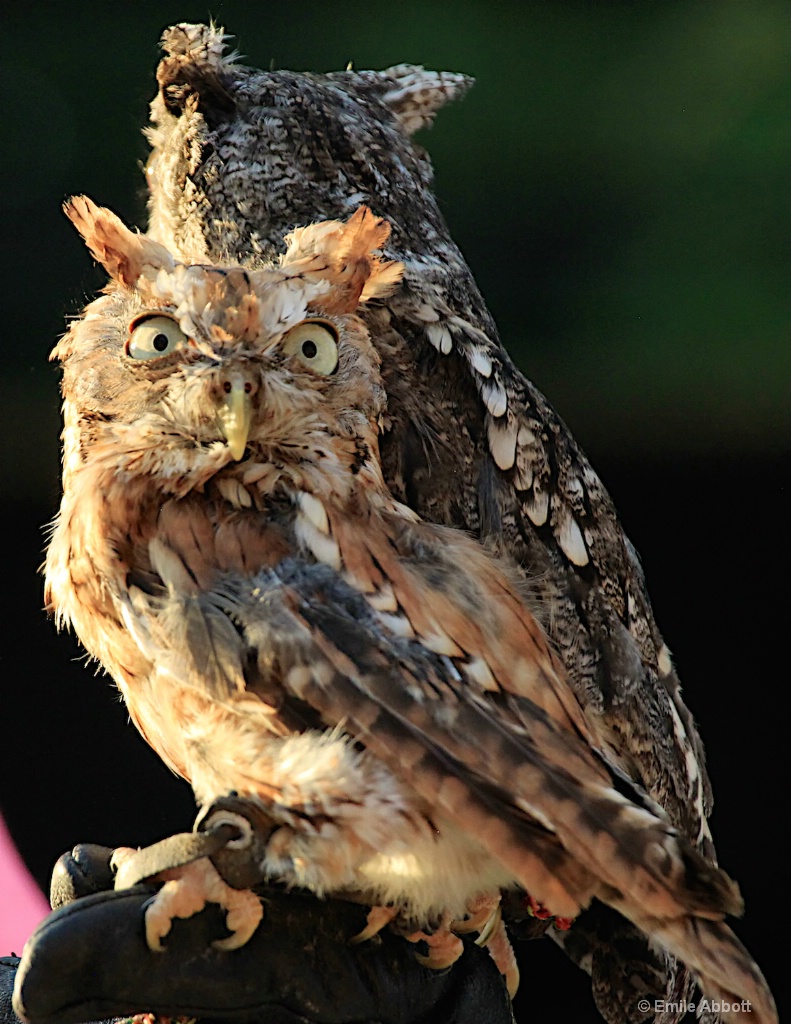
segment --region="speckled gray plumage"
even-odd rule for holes
[[[446,102],[464,93],[472,80],[403,65],[383,72],[350,71],[321,75],[249,70],[226,57],[222,33],[202,26],[179,26],[166,31],[149,136],[150,234],[189,258],[254,263],[280,252],[282,236],[293,227],[324,218],[345,218],[362,202],[390,221],[393,231],[386,255],[406,263],[404,285],[387,303],[392,319],[373,307],[364,316],[382,357],[389,416],[381,454],[391,490],[428,520],[463,527],[510,555],[533,578],[550,632],[588,717],[623,769],[663,806],[676,826],[713,857],[706,817],[712,803],[700,738],[679,693],[677,677],[653,617],[637,556],[622,531],[609,496],[559,416],[510,360],[465,261],[452,240],[430,189],[430,159],[409,138]],[[596,999],[607,1020],[639,1019],[603,992]],[[669,992],[684,987],[670,970]],[[585,952],[570,950],[576,959],[586,960]]]

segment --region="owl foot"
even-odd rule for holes
[[[145,911],[145,927],[147,944],[152,951],[164,951],[162,939],[170,932],[174,918],[188,919],[202,910],[207,903],[216,903],[226,910],[226,925],[232,935],[212,942],[213,948],[228,951],[242,947],[254,934],[263,916],[263,908],[260,900],[251,890],[237,890],[225,883],[209,859],[204,857],[187,864],[161,872],[153,879],[165,883],[148,904]],[[131,855],[135,855],[137,851],[122,848],[114,852],[113,863],[118,866]]]
[[[467,915],[462,921],[453,921],[452,930],[458,934],[465,934],[471,932],[479,932],[479,937],[475,943],[479,945],[486,945],[487,939],[500,916],[500,893],[494,893],[481,896],[469,902],[467,909]]]
[[[429,948],[428,955],[416,953],[415,957],[422,965],[435,969],[443,969],[454,964],[463,951],[463,943],[453,932],[450,925],[445,923],[432,933],[416,931],[403,936],[412,943],[425,942]],[[399,913],[397,908],[385,906],[375,906],[369,911],[365,928],[349,940],[350,944],[359,944],[372,938],[389,924],[397,920]],[[471,926],[468,930],[474,930]]]
[[[375,906],[368,912],[366,927],[349,940],[349,944],[354,945],[367,941],[379,933],[383,928],[394,920],[398,915],[398,910],[394,908],[385,906]]]
[[[487,948],[500,972],[504,977],[509,995],[513,999],[519,984],[519,973],[514,953],[503,922],[500,908],[501,898],[499,893],[480,896],[469,904],[467,917],[462,921],[453,923],[452,929],[455,934],[463,934],[474,931],[479,933],[475,941],[477,945]]]
[[[512,945],[506,931],[499,907],[490,918],[476,941],[478,944],[487,948],[498,969],[504,978],[509,996],[513,999],[519,987],[520,975]]]
[[[425,942],[429,949],[428,955],[416,953],[415,958],[424,966],[434,969],[442,969],[450,967],[459,959],[463,952],[463,941],[451,931],[449,926],[444,925],[431,934],[421,931],[414,932],[405,936],[409,942]]]

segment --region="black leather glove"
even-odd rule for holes
[[[109,849],[80,846],[60,860],[53,883],[54,901],[63,904],[35,930],[17,967],[12,957],[0,962],[0,1024],[16,1023],[7,996],[15,974],[14,1010],[33,1024],[67,1024],[144,1013],[254,1024],[513,1024],[512,1009],[501,978],[488,953],[469,942],[452,970],[428,970],[415,960],[415,945],[386,930],[376,939],[351,947],[347,940],[365,926],[366,908],[339,900],[321,901],[306,893],[267,890],[264,896],[265,918],[250,941],[240,949],[227,953],[211,947],[211,940],[227,935],[220,909],[210,906],[191,919],[174,921],[163,953],[152,952],[145,943],[143,909],[157,888],[146,884],[114,892]]]

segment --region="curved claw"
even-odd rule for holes
[[[368,914],[366,926],[360,932],[353,936],[348,940],[350,945],[356,945],[365,942],[377,935],[381,930],[398,916],[398,912],[395,908],[384,906],[373,906]]]
[[[255,932],[264,915],[260,899],[250,890],[236,890],[225,883],[208,858],[202,858],[190,864],[164,872],[158,877],[166,882],[145,908],[145,930],[147,944],[152,951],[159,952],[164,950],[162,939],[170,932],[174,918],[185,919],[197,914],[210,902],[218,904],[227,911],[226,924],[232,934],[224,939],[216,940],[212,944],[215,948],[227,951],[239,948],[246,944]]]
[[[475,941],[477,945],[484,947],[488,946],[492,940],[496,932],[502,928],[502,917],[500,905],[498,904],[485,921],[479,931],[478,937]]]
[[[500,972],[504,977],[509,997],[513,999],[519,987],[520,975],[513,948],[509,939],[501,916],[498,911],[495,922],[489,931],[488,937],[485,943],[480,943],[487,947]]]
[[[415,959],[424,966],[437,971],[451,967],[462,955],[464,947],[459,935],[471,932],[479,932],[475,941],[476,945],[487,948],[505,981],[509,996],[513,998],[519,986],[519,973],[514,954],[502,918],[500,892],[483,894],[469,903],[467,917],[461,921],[446,920],[434,932],[416,931],[405,936],[410,943],[425,942],[429,948],[428,956],[415,952]],[[393,907],[377,906],[370,910],[365,928],[350,940],[350,944],[356,944],[370,939],[389,923],[398,917],[398,911]]]
[[[467,915],[464,920],[452,922],[451,928],[457,934],[465,934],[471,932],[479,932],[479,937],[475,943],[479,945],[485,945],[488,938],[499,917],[501,900],[500,893],[496,892],[479,897],[468,904]]]
[[[259,898],[250,890],[234,890],[229,887],[228,902],[221,904],[227,908],[226,926],[233,933],[226,938],[213,941],[212,946],[218,950],[229,951],[240,948],[246,944],[256,931],[263,917],[263,906]]]
[[[419,931],[406,936],[409,942],[425,942],[429,948],[428,956],[415,952],[415,957],[422,965],[435,970],[444,969],[450,967],[461,957],[464,948],[462,940],[450,931],[446,926],[431,934]]]

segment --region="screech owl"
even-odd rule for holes
[[[464,94],[472,79],[403,64],[381,72],[348,71],[322,75],[247,69],[228,56],[221,28],[180,24],[165,31],[149,138],[149,234],[187,259],[252,261],[277,255],[285,232],[316,219],[347,217],[361,201],[393,225],[386,253],[406,266],[402,285],[383,303],[360,311],[382,360],[381,373],[388,399],[380,445],[384,477],[394,495],[429,521],[464,528],[522,566],[544,611],[549,633],[594,733],[616,753],[622,770],[664,808],[673,824],[714,861],[708,818],[712,794],[698,730],[682,699],[671,656],[656,625],[637,556],[620,525],[609,495],[556,411],[510,361],[470,271],[450,235],[431,190],[432,170],[427,153],[410,138],[447,102]],[[649,990],[654,998],[682,1002],[689,983],[673,962],[646,944],[629,924],[595,901],[569,932],[551,934],[592,976],[594,999],[609,1024],[654,1019],[636,1005]]]
[[[759,970],[722,919],[741,908],[737,887],[687,840],[620,766],[620,753],[595,732],[580,706],[565,669],[529,606],[520,574],[461,531],[426,522],[390,493],[378,453],[387,396],[362,310],[376,307],[383,319],[404,267],[379,255],[390,226],[362,206],[346,222],[328,221],[293,231],[279,264],[195,263],[178,259],[158,242],[128,230],[116,216],[79,196],[66,211],[112,279],[106,293],[90,305],[54,350],[64,367],[64,497],[47,558],[48,603],[116,680],[135,724],[163,759],[190,782],[200,802],[232,792],[260,807],[271,823],[263,863],[264,874],[323,895],[355,895],[374,907],[366,936],[390,918],[434,949],[430,962],[445,966],[459,951],[453,929],[494,917],[494,951],[514,984],[510,951],[495,913],[501,890],[521,886],[552,915],[574,919],[595,897],[689,965],[709,997],[751,1001],[753,1021],[775,1021],[774,1004]],[[257,926],[261,906],[237,894],[230,900],[237,945]],[[176,904],[163,899],[150,915],[151,939],[156,944]],[[219,900],[216,876],[183,878],[182,887]]]

